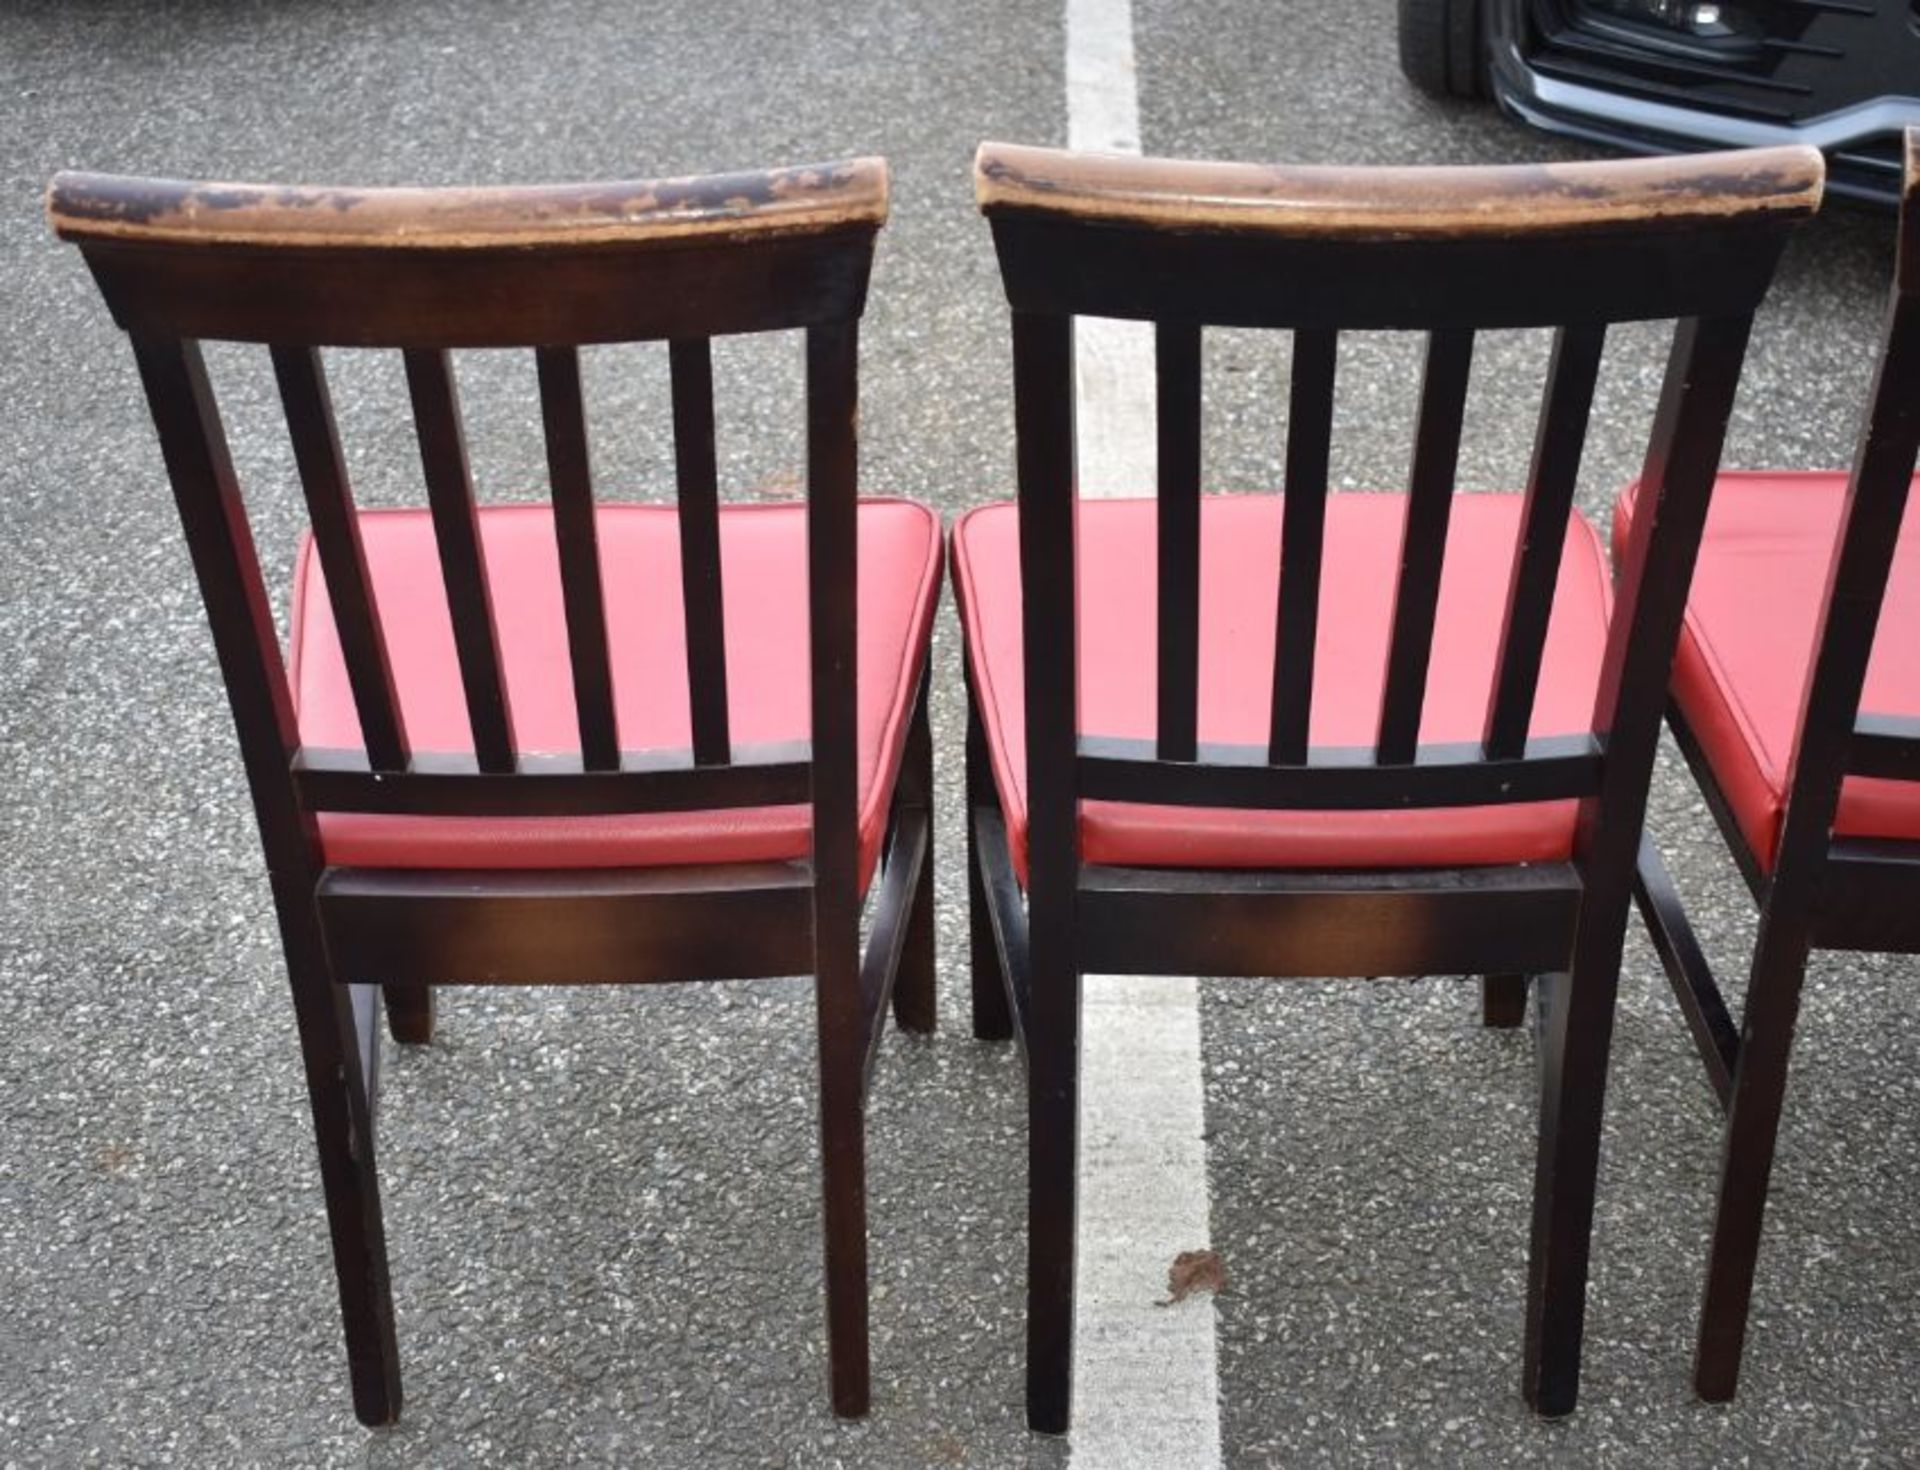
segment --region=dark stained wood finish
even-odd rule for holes
[[[314,191],[61,175],[48,199],[55,231],[78,244],[135,351],[212,628],[255,807],[288,964],[322,1169],[356,1413],[369,1425],[400,1414],[400,1381],[373,1144],[378,983],[397,1039],[430,1038],[436,985],[510,983],[620,983],[813,973],[818,997],[832,1405],[845,1416],[869,1407],[863,1127],[867,1074],[889,997],[903,1026],[932,1028],[931,759],[923,696],[894,792],[869,948],[862,950],[855,732],[857,323],[888,190],[884,163],[858,160],[814,168],[648,184],[475,191]],[[732,747],[727,725],[708,339],[719,334],[806,327],[812,740],[785,747]],[[615,707],[578,348],[585,343],[669,338],[684,511],[693,749],[622,752]],[[474,743],[473,752],[417,751],[409,747],[318,353],[332,343],[402,349]],[[536,351],[581,752],[536,755],[517,750],[496,625],[515,614],[491,598],[449,351],[475,345]],[[316,815],[329,811],[552,817],[769,805],[809,805],[814,845],[804,860],[673,869],[416,871],[327,868]],[[364,736],[364,750],[302,748],[279,641],[198,343],[204,336],[270,344]]]
[[[974,1037],[985,1040],[1007,1040],[1015,1034],[1010,1004],[1010,977],[1000,919],[1017,912],[1023,937],[1026,919],[1005,847],[1004,823],[999,815],[998,798],[978,718],[969,672],[965,768],[971,1017]],[[1012,892],[997,899],[990,896],[988,866],[997,860]],[[983,836],[981,821],[989,818],[1000,825]]]
[[[681,563],[693,744],[696,761],[704,766],[729,760],[730,737],[723,607],[723,577],[718,518],[719,505],[710,342],[703,338],[669,344],[678,499],[680,507]]]
[[[55,232],[80,245],[117,321],[126,330],[172,337],[408,348],[525,347],[696,337],[797,328],[858,315],[863,308],[874,233],[887,215],[888,185],[884,162],[872,158],[759,173],[681,180],[474,190],[363,190],[172,182],[92,174],[59,174],[49,189],[48,213]]]
[[[1029,1064],[1029,1262],[1027,1316],[1027,1412],[1031,1428],[1064,1434],[1070,1417],[1076,1207],[1081,926],[1077,913],[1080,864],[1076,789],[1077,739],[1074,339],[1072,318],[1016,311],[1013,316],[1015,415],[1021,572],[1026,595],[1023,625],[1029,836],[1027,948],[1028,998],[1020,1022]]]
[[[896,821],[890,836],[886,861],[890,869],[896,860],[896,846],[906,842],[901,825],[914,814],[925,814],[923,855],[919,862],[919,880],[913,889],[903,949],[891,992],[895,1021],[904,1030],[925,1033],[935,1030],[938,941],[935,910],[933,804],[935,781],[930,709],[930,669],[924,676],[909,732],[895,805]]]
[[[328,869],[315,890],[341,977],[408,975],[441,985],[635,983],[779,976],[804,973],[811,962],[809,897],[813,879],[805,862],[712,867],[545,872]]]
[[[860,986],[860,908],[858,882],[855,629],[857,572],[857,326],[852,320],[809,329],[806,345],[809,604],[811,623],[811,726],[813,733],[813,949],[819,1047],[830,1381],[834,1410],[844,1416],[864,1416],[869,1403],[865,1216],[864,1089],[867,1032]]]
[[[1527,741],[1541,663],[1605,337],[1605,327],[1580,326],[1558,332],[1526,490],[1521,537],[1512,571],[1500,640],[1499,663],[1487,713],[1484,741],[1489,759],[1517,756]]]
[[[1157,524],[1158,598],[1157,755],[1164,762],[1188,762],[1194,760],[1197,723],[1200,583],[1201,381],[1201,332],[1196,326],[1162,323],[1156,331],[1158,468]]]
[[[1081,960],[1087,971],[1268,977],[1454,974],[1497,967],[1526,971],[1563,969],[1568,960],[1568,933],[1581,899],[1581,880],[1571,864],[1537,864],[1518,871],[1503,868],[1366,872],[1141,870],[1086,866],[1080,882]]]
[[[1493,805],[1588,796],[1598,790],[1604,757],[1593,736],[1554,736],[1531,741],[1516,759],[1486,760],[1478,743],[1420,746],[1404,765],[1376,764],[1373,749],[1362,747],[1315,747],[1304,765],[1266,766],[1260,747],[1203,744],[1197,761],[1177,762],[1153,758],[1146,742],[1090,735],[1080,739],[1079,792],[1083,798],[1243,809],[1360,810],[1460,805]]]
[[[1171,234],[1241,234],[1262,241],[1288,237],[1344,245],[1383,239],[1428,244],[1476,235],[1504,245],[1650,228],[1695,238],[1717,220],[1750,226],[1764,217],[1796,219],[1812,212],[1819,203],[1824,171],[1813,149],[1785,147],[1696,156],[1503,166],[1308,166],[1134,157],[988,142],[981,145],[975,163],[976,202],[989,219],[1026,214],[1080,223],[1156,230]]]
[[[1825,171],[1816,150],[1798,147],[1659,159],[1468,169],[1291,169],[1249,165],[1225,180],[1209,166],[1139,158],[1100,158],[986,142],[976,158],[976,196],[993,225],[1009,302],[1015,309],[1241,327],[1434,330],[1503,328],[1737,313],[1763,294],[1772,268],[1756,239],[1783,234],[1818,206]],[[1338,273],[1324,266],[1337,253]]]
[[[1850,774],[1906,780],[1920,779],[1920,718],[1863,713],[1856,719],[1853,739],[1845,766]]]
[[[298,805],[284,771],[298,738],[292,702],[248,520],[198,344],[134,337],[133,346],[210,624],[268,863],[269,881],[283,941],[318,1149],[356,1416],[368,1426],[396,1422],[402,1401],[387,1256],[377,1175],[371,1099],[351,994],[333,983],[327,944],[312,897],[323,863],[312,816]]]
[[[1509,1011],[1537,975],[1542,1096],[1522,1388],[1538,1413],[1566,1414],[1576,1402],[1598,1140],[1620,954],[1671,656],[1748,328],[1790,228],[1818,205],[1823,166],[1811,150],[1491,170],[1297,170],[1107,158],[983,144],[975,173],[1012,309],[1027,725],[1028,891],[1022,904],[977,738],[969,772],[974,903],[976,1030],[1022,1037],[1029,1065],[1028,1423],[1058,1433],[1070,1422],[1079,977],[1083,970],[1261,975],[1488,974]],[[1295,346],[1271,726],[1262,749],[1211,746],[1189,717],[1198,601],[1198,342],[1209,325],[1292,330]],[[1124,741],[1077,727],[1072,319],[1082,314],[1156,322],[1162,404],[1157,739]],[[1338,331],[1376,328],[1427,333],[1429,348],[1376,746],[1360,751],[1313,748],[1310,715]],[[1579,801],[1575,848],[1569,862],[1411,872],[1110,869],[1081,861],[1077,804],[1086,798],[1247,809],[1403,809],[1554,798]],[[1482,740],[1451,747],[1418,743],[1474,332],[1515,325],[1559,331]],[[1530,717],[1598,358],[1610,321],[1680,318],[1646,463],[1657,505],[1629,552],[1589,729],[1533,740]]]
[[[319,350],[312,347],[275,347],[271,352],[308,510],[315,548],[318,552],[370,766],[383,773],[406,770],[410,752],[387,652]]]
[[[405,366],[420,445],[424,474],[473,740],[480,771],[489,774],[512,774],[516,759],[512,718],[500,655],[496,613],[489,587],[475,499],[449,353],[416,349],[406,352]]]
[[[1306,759],[1309,738],[1315,655],[1337,357],[1337,333],[1321,330],[1294,333],[1285,471],[1280,584],[1277,608],[1275,669],[1268,758],[1274,764],[1299,764]]]
[[[805,802],[810,788],[808,743],[742,748],[737,763],[697,769],[688,750],[623,753],[613,771],[593,771],[578,755],[521,756],[510,773],[484,773],[469,754],[419,752],[404,773],[388,774],[371,770],[362,752],[309,747],[297,754],[291,772],[304,801],[315,811],[351,811],[432,816],[584,816],[628,812],[689,811]]]
[[[577,347],[540,348],[536,357],[574,695],[584,768],[595,771],[613,771],[620,767],[620,744],[609,655],[592,475]]]
[[[1774,853],[1752,852],[1733,818],[1717,777],[1676,710],[1669,720],[1759,904],[1759,928],[1738,1032],[1669,879],[1653,855],[1641,861],[1641,906],[1727,1117],[1718,1201],[1694,1362],[1695,1391],[1710,1401],[1729,1401],[1737,1389],[1774,1153],[1805,966],[1814,948],[1920,954],[1920,842],[1836,838],[1832,833],[1843,781],[1851,774],[1898,780],[1920,779],[1914,719],[1861,709],[1860,702],[1920,446],[1920,131],[1909,130],[1897,267],[1879,363],[1832,554],[1791,766],[1784,819]]]
[[[1391,637],[1377,740],[1379,762],[1388,765],[1405,765],[1414,759],[1425,695],[1433,631],[1463,422],[1473,339],[1471,332],[1453,329],[1429,335],[1418,423],[1403,526]]]

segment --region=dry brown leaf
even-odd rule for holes
[[[1164,1306],[1178,1304],[1197,1292],[1219,1293],[1228,1282],[1222,1257],[1210,1248],[1179,1253],[1173,1262],[1168,1275],[1169,1298],[1157,1304]]]

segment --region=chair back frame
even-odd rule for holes
[[[1033,847],[1078,863],[1075,803],[1082,798],[1240,808],[1387,808],[1582,799],[1580,867],[1603,829],[1637,834],[1673,643],[1750,324],[1790,228],[1817,204],[1821,171],[1809,150],[1788,148],[1703,158],[1510,168],[1345,170],[1145,161],[988,144],[977,162],[979,203],[991,222],[1013,314]],[[1081,314],[1155,320],[1159,417],[1157,739],[1148,747],[1076,728],[1071,318]],[[1197,743],[1201,329],[1212,324],[1288,329],[1295,335],[1272,718],[1265,748]],[[1308,748],[1337,331],[1355,326],[1427,333],[1427,350],[1382,705],[1372,748]],[[1418,743],[1473,338],[1484,326],[1557,329],[1506,601],[1499,660],[1480,742],[1460,746]],[[1656,509],[1623,567],[1590,731],[1528,739],[1559,562],[1607,325],[1680,314],[1643,475]]]
[[[1920,954],[1920,841],[1837,837],[1834,828],[1844,782],[1853,777],[1920,781],[1920,719],[1860,708],[1920,449],[1920,130],[1907,131],[1896,268],[1879,356],[1829,560],[1790,759],[1784,811],[1772,853],[1755,851],[1678,703],[1668,710],[1669,725],[1760,909],[1743,1011],[1736,1021],[1657,849],[1643,842],[1634,895],[1716,1097],[1726,1114],[1719,1192],[1693,1368],[1695,1391],[1712,1402],[1730,1401],[1738,1385],[1767,1196],[1805,970],[1814,949]]]
[[[357,1413],[369,1424],[396,1418],[401,1394],[372,1142],[377,1059],[370,981],[384,984],[395,1035],[423,1041],[431,1031],[431,986],[447,983],[621,982],[812,974],[818,999],[833,1403],[841,1414],[864,1414],[868,1402],[862,1098],[887,1004],[915,1030],[932,1027],[931,792],[924,684],[895,791],[872,945],[861,953],[856,676],[858,327],[890,185],[883,160],[865,159],[763,172],[615,184],[462,189],[302,189],[61,173],[47,196],[54,232],[78,246],[134,351],[213,633],[272,882],[300,1027],[332,1228]],[[737,743],[730,732],[710,340],[717,336],[798,329],[805,333],[810,740],[766,748]],[[684,750],[626,750],[616,716],[578,349],[595,343],[665,341],[670,361],[691,740]],[[466,347],[531,350],[537,364],[579,752],[528,754],[517,739],[450,354]],[[472,742],[471,751],[419,750],[404,719],[328,391],[322,348],[397,349],[403,357]],[[708,867],[448,872],[327,867],[317,819],[327,812],[519,818],[811,804],[810,856]],[[305,747],[244,503],[201,350],[203,339],[268,346],[364,743],[353,751]]]

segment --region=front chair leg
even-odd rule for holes
[[[435,991],[432,985],[389,984],[382,987],[389,1031],[394,1041],[404,1044],[422,1045],[432,1042],[435,1023]]]
[[[1520,1026],[1525,1020],[1529,977],[1523,974],[1504,973],[1482,976],[1483,1026],[1490,1028],[1506,1029]]]
[[[968,911],[973,1035],[980,1040],[1005,1040],[1013,1037],[1013,1022],[989,905],[992,901],[980,868],[979,838],[973,816],[983,805],[990,806],[997,800],[969,688],[966,763],[966,863],[968,879]]]
[[[1770,912],[1762,919],[1726,1127],[1720,1187],[1694,1366],[1695,1392],[1712,1403],[1732,1400],[1737,1387],[1768,1188],[1783,1105],[1791,1047],[1809,948],[1807,925]]]
[[[925,854],[912,899],[904,948],[891,997],[895,1022],[903,1030],[930,1034],[936,1027],[937,934],[934,907],[934,833],[931,819],[934,770],[926,688],[924,682],[910,731],[901,781],[908,784],[904,803],[927,815]]]

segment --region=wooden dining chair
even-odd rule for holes
[[[1898,257],[1879,365],[1851,473],[1728,472],[1717,483],[1672,672],[1668,722],[1759,908],[1759,922],[1742,1019],[1735,1023],[1655,847],[1643,842],[1636,897],[1726,1118],[1719,1193],[1694,1366],[1695,1390],[1708,1401],[1728,1401],[1736,1389],[1804,968],[1813,949],[1920,954],[1920,649],[1909,632],[1920,615],[1920,529],[1906,513],[1920,439],[1920,130],[1908,131]],[[1638,535],[1647,495],[1643,481],[1624,490],[1616,508],[1616,542]]]
[[[671,181],[465,190],[255,188],[62,173],[49,192],[53,229],[79,246],[118,324],[129,332],[209,618],[259,824],[306,1064],[358,1417],[369,1425],[395,1421],[402,1400],[372,1132],[377,1041],[370,986],[382,984],[396,1037],[427,1040],[433,987],[466,984],[634,982],[812,974],[817,1010],[831,1400],[839,1415],[869,1408],[863,1106],[887,1002],[903,1027],[934,1026],[926,660],[943,555],[937,517],[909,501],[860,499],[856,484],[857,328],[889,189],[882,160]],[[301,550],[285,659],[201,351],[203,338],[269,346],[312,529]],[[717,486],[710,338],[775,330],[805,333],[807,474],[804,503],[722,505]],[[595,503],[579,363],[583,345],[662,339],[670,359],[678,505]],[[424,469],[426,509],[356,511],[323,371],[322,347],[401,351]],[[467,348],[533,349],[552,494],[537,504],[477,504],[450,353]],[[862,903],[871,896],[871,938],[861,951]]]
[[[1523,1379],[1526,1398],[1543,1415],[1575,1407],[1602,1102],[1618,968],[1668,663],[1750,326],[1791,225],[1816,209],[1824,177],[1818,153],[1792,148],[1667,160],[1470,169],[1288,168],[1132,159],[984,144],[975,171],[1012,308],[1018,500],[963,517],[952,540],[972,695],[969,752],[975,1030],[1024,1040],[1030,1087],[1027,1416],[1042,1431],[1068,1427],[1073,1303],[1079,983],[1082,972],[1289,976],[1475,973],[1560,976],[1542,989],[1542,1091]],[[1608,323],[1679,318],[1646,458],[1648,516],[1610,596],[1601,545],[1571,500]],[[1073,319],[1079,315],[1153,320],[1157,342],[1158,499],[1076,501]],[[1209,325],[1293,331],[1284,495],[1202,496],[1202,331]],[[1346,328],[1426,333],[1425,371],[1406,493],[1328,495],[1338,332]],[[1476,328],[1556,328],[1538,439],[1524,495],[1456,495],[1455,465]]]

